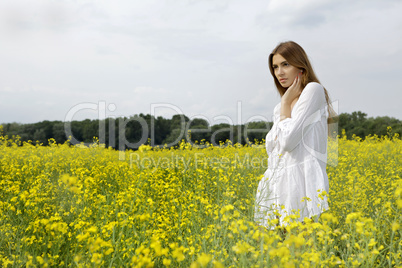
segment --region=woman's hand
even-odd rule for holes
[[[281,104],[280,121],[291,117],[291,111],[293,107],[292,103],[297,100],[300,95],[302,90],[301,85],[301,73],[302,75],[301,71],[296,77],[294,81],[291,86],[287,89],[285,93],[282,97],[281,100]]]
[[[294,81],[291,86],[287,89],[285,93],[282,97],[281,102],[282,100],[282,103],[288,104],[290,105],[295,99],[299,97],[302,91],[301,84],[301,78],[302,72],[300,72],[296,77]]]

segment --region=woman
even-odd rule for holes
[[[259,184],[256,195],[256,204],[255,219],[260,225],[272,228],[276,227],[269,224],[269,220],[279,219],[279,225],[285,225],[284,220],[286,215],[299,214],[298,220],[303,221],[305,217],[310,218],[316,215],[320,215],[322,211],[328,209],[327,198],[320,193],[329,190],[328,178],[326,172],[328,124],[328,119],[334,115],[326,89],[319,83],[306,54],[302,47],[294,42],[290,41],[279,44],[269,56],[269,67],[282,101],[274,108],[273,125],[266,137],[266,146],[268,157],[268,168]]]

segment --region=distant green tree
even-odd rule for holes
[[[83,137],[83,124],[84,126],[85,122],[88,122],[88,120],[83,120],[85,121],[73,121],[71,122],[71,126],[72,134],[75,139],[78,143],[84,142]],[[69,138],[68,136],[67,138]]]
[[[33,136],[33,141],[37,144],[45,144],[47,143],[45,130],[43,129],[36,129]]]
[[[64,127],[64,123],[62,122],[56,122],[53,124],[52,131],[53,135],[51,136],[55,139],[56,143],[64,143],[67,139],[65,133]]]
[[[348,139],[350,139],[352,136],[354,134],[362,138],[363,138],[368,134],[364,128],[363,126],[367,120],[367,114],[359,111],[355,112],[351,114],[343,113],[339,115],[339,127],[341,130],[344,129]]]
[[[339,115],[338,126],[340,130],[344,129],[346,134],[349,139],[354,135],[358,136],[363,139],[369,135],[376,135],[381,136],[388,135],[388,127],[392,128],[391,134],[394,133],[402,134],[402,123],[400,120],[386,116],[382,117],[374,117],[367,118],[367,114],[359,111],[358,111],[351,114],[343,113]]]
[[[245,128],[245,132],[246,138],[249,142],[253,143],[257,141],[261,141],[264,139],[271,128],[273,124],[272,122],[258,121],[254,122],[250,122],[246,124]]]
[[[160,116],[156,118],[149,114],[140,114],[129,117],[111,118],[100,120],[92,120],[88,119],[81,121],[64,122],[60,121],[44,121],[36,123],[22,124],[14,122],[2,124],[3,134],[11,138],[19,135],[21,141],[38,141],[47,146],[49,138],[54,138],[57,143],[64,143],[67,139],[66,135],[72,135],[74,139],[70,140],[73,144],[78,142],[93,143],[93,137],[98,137],[100,142],[117,149],[136,149],[141,144],[151,141],[150,145],[164,145],[175,146],[183,139],[188,139],[187,130],[191,131],[191,142],[204,140],[215,145],[231,140],[233,144],[239,142],[243,144],[247,142],[262,141],[274,123],[261,121],[249,122],[245,125],[216,124],[211,126],[206,119],[194,118],[190,121],[188,117],[182,114],[175,114],[170,120]],[[348,139],[355,135],[364,138],[369,135],[376,135],[380,136],[397,134],[402,137],[402,122],[398,119],[386,116],[367,118],[367,114],[360,111],[349,113],[341,113],[337,120],[339,134],[344,128]],[[69,128],[71,132],[66,132]]]
[[[153,126],[150,138],[152,139],[153,138],[152,142],[156,145],[162,145],[164,140],[167,138],[170,133],[170,120],[168,119],[163,118],[162,116],[158,116],[158,117],[153,119],[153,123],[152,121]]]
[[[3,124],[3,132],[7,134],[7,135],[11,137],[13,135],[20,135],[22,131],[21,130],[23,126],[21,124],[15,122],[11,123]]]
[[[190,132],[190,141],[193,143],[197,142],[200,143],[201,141],[206,142],[210,142],[211,136],[211,129],[207,120],[199,118],[195,118],[188,122],[187,128]]]
[[[35,129],[43,129],[45,133],[45,138],[44,145],[48,145],[48,140],[51,138],[53,138],[53,132],[52,134],[53,126],[53,122],[51,121],[46,120],[38,123],[36,123],[34,125]]]
[[[211,140],[210,142],[214,145],[218,145],[225,142],[229,140],[232,141],[234,140],[234,126],[226,123],[223,123],[215,125],[211,126],[212,130]]]
[[[87,143],[91,143],[94,141],[94,137],[99,138],[99,120],[91,120],[87,119],[83,121],[82,122],[82,134],[83,142]]]
[[[119,136],[120,134],[119,144],[124,141],[130,149],[137,149],[142,143],[146,143],[149,137],[149,127],[146,121],[148,118],[136,115],[129,118],[124,118],[123,124],[120,117],[119,122]]]
[[[163,144],[167,144],[169,147],[174,146],[176,146],[181,140],[186,139],[186,125],[189,120],[190,119],[186,116],[181,114],[176,114],[178,115],[174,115],[170,121],[170,132],[163,142]]]

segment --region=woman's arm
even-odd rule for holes
[[[282,151],[291,151],[300,143],[303,138],[303,136],[312,126],[311,121],[315,120],[317,116],[322,116],[320,111],[326,104],[325,95],[323,87],[319,84],[314,82],[308,84],[303,91],[299,98],[297,106],[295,106],[295,110],[290,112],[290,116],[283,119],[277,124],[278,132],[278,141]],[[282,116],[282,106],[281,108],[281,118]]]
[[[280,119],[281,121],[287,118],[290,118],[292,109],[295,103],[299,97],[302,91],[301,82],[301,76],[302,72],[300,72],[296,77],[291,86],[287,89],[285,93],[281,98],[281,104]]]
[[[268,153],[271,153],[275,147],[277,143],[277,138],[278,130],[276,124],[274,124],[268,133],[266,137],[266,148]]]
[[[279,115],[280,103],[278,103],[275,107],[273,113],[272,120],[273,124],[271,128],[266,136],[266,146],[267,152],[272,152],[277,143],[277,137],[278,131],[277,124],[279,121]]]

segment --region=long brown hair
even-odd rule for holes
[[[273,64],[273,56],[276,54],[280,54],[291,65],[299,69],[302,69],[303,71],[301,78],[301,85],[303,90],[307,84],[311,82],[315,82],[320,83],[314,71],[306,53],[300,45],[293,41],[287,41],[279,44],[272,52],[269,56],[268,61],[270,71],[274,79],[275,84],[280,95],[282,97],[286,91],[287,88],[282,87],[274,73]],[[327,91],[324,86],[325,97],[328,107],[328,111],[329,115],[328,120],[328,124],[333,122],[337,116],[331,104],[330,98]]]

